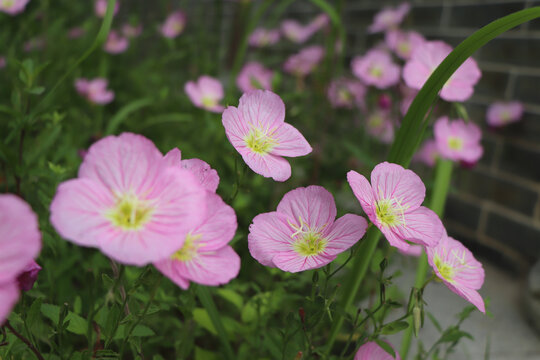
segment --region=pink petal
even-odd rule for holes
[[[393,357],[389,354],[375,342],[367,342],[358,349],[358,351],[355,355],[354,360],[401,360],[399,353],[395,350],[396,358]],[[391,343],[386,342],[391,346]]]
[[[192,103],[197,106],[200,107],[202,106],[202,100],[203,96],[198,86],[193,81],[189,81],[185,84],[184,89],[185,91]]]
[[[352,214],[346,214],[336,220],[325,236],[328,241],[327,245],[324,250],[324,253],[330,255],[337,255],[351,247],[363,237],[366,231],[368,224],[364,218],[360,216]]]
[[[445,283],[451,291],[462,297],[478,308],[478,310],[485,314],[485,305],[483,299],[477,290],[465,287],[457,287],[452,284],[445,281]]]
[[[410,61],[405,64],[403,71],[403,78],[407,86],[413,89],[419,90],[425,83],[431,74],[432,73],[432,69],[428,67],[423,63],[418,61]]]
[[[388,199],[398,199],[400,205],[410,211],[419,207],[422,203],[425,197],[425,187],[421,179],[412,171],[404,168],[399,165],[384,162],[377,165],[373,170],[371,174],[371,182],[374,195],[377,200]]]
[[[164,160],[167,166],[180,166],[181,164],[181,158],[182,160],[181,151],[177,148],[173,148],[164,156]]]
[[[192,172],[199,181],[202,186],[207,190],[215,193],[219,184],[220,179],[216,170],[212,169],[209,164],[202,160],[194,158],[196,159],[190,159],[182,160],[181,163],[182,168],[186,169]]]
[[[203,75],[198,80],[198,84],[200,91],[204,97],[209,97],[217,101],[221,100],[224,96],[223,86],[220,81],[216,79],[209,76]]]
[[[391,246],[396,247],[398,250],[406,252],[410,249],[411,245],[406,241],[398,234],[388,227],[384,226],[378,228],[380,229],[380,230],[383,234]]]
[[[253,220],[249,228],[248,243],[249,250],[252,256],[264,266],[275,267],[272,258],[279,252],[286,252],[292,249],[291,244],[293,240],[291,236],[293,232],[287,221],[287,216],[278,212],[271,212],[257,215]]]
[[[288,123],[284,123],[272,134],[278,144],[278,145],[271,149],[271,154],[279,156],[295,157],[307,155],[313,150],[302,134],[298,130]]]
[[[239,101],[239,109],[243,115],[243,120],[259,128],[266,129],[272,129],[283,124],[285,117],[285,105],[280,97],[271,91],[265,90],[257,90],[243,94]]]
[[[375,199],[372,188],[368,180],[364,176],[352,170],[347,173],[347,178],[348,182],[352,189],[354,194],[360,203],[361,207],[369,218],[373,221],[375,218],[375,214],[373,208],[375,201]]]
[[[0,325],[2,325],[9,315],[11,311],[17,302],[19,298],[19,290],[16,281],[12,281],[8,282],[0,283]]]
[[[227,245],[233,238],[237,228],[237,224],[236,215],[233,208],[226,204],[218,194],[208,192],[206,196],[206,204],[207,212],[204,221],[192,233],[195,235],[201,235],[200,241],[203,245],[202,250],[206,252],[219,249]]]
[[[225,110],[222,115],[222,121],[227,137],[231,143],[241,154],[248,151],[245,144],[244,137],[248,135],[250,131],[249,124],[244,120],[242,112],[237,108],[232,106],[228,106]]]
[[[286,252],[281,252],[275,255],[272,260],[274,262],[275,266],[284,271],[291,272],[293,273],[312,269],[319,268],[328,264],[332,261],[335,260],[336,256],[321,254],[322,255],[310,256],[306,257],[301,255],[296,252],[292,249]]]
[[[444,232],[444,228],[440,219],[433,211],[425,207],[422,206],[412,211],[408,211],[403,214],[404,224],[391,228],[400,238],[426,246],[436,246],[439,242]]]
[[[287,160],[286,160],[281,157],[275,156],[271,154],[261,155],[257,153],[248,152],[241,155],[246,164],[255,172],[265,177],[270,177],[277,181],[285,181],[291,177],[291,167]]]

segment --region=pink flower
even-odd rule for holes
[[[94,6],[95,13],[98,17],[102,18],[105,16],[108,2],[107,0],[96,0]],[[115,7],[113,11],[113,15],[115,15],[118,13],[120,4],[118,0],[115,5]]]
[[[487,122],[490,126],[495,127],[499,127],[504,126],[508,124],[516,122],[520,120],[523,114],[524,109],[523,104],[517,101],[511,102],[496,102],[490,105],[487,111]]]
[[[372,49],[363,56],[362,57],[358,56],[353,59],[351,65],[353,74],[361,80],[367,85],[372,85],[380,89],[385,89],[397,84],[400,79],[400,67],[394,63],[391,56],[385,51],[378,49]]]
[[[409,256],[418,257],[422,254],[423,250],[423,246],[414,244],[410,244],[409,248],[405,250],[399,249],[398,250],[402,255]]]
[[[135,26],[127,23],[122,26],[122,33],[125,37],[130,38],[135,38],[139,36],[142,32],[143,29],[141,24]]]
[[[272,29],[256,28],[253,32],[249,37],[248,42],[250,46],[255,47],[264,47],[276,44],[280,38],[280,33],[278,29]]]
[[[321,13],[312,20],[308,25],[314,33],[325,27],[329,25],[330,21],[330,19],[327,14],[323,13]]]
[[[129,41],[127,37],[122,36],[116,31],[112,29],[109,34],[106,42],[104,46],[105,51],[111,54],[117,54],[122,53],[126,51],[129,45]]]
[[[410,58],[413,51],[415,49],[426,41],[424,37],[420,33],[413,31],[404,32],[396,29],[387,32],[385,36],[385,41],[389,48],[398,56],[403,60],[407,60]]]
[[[250,62],[245,64],[238,76],[236,82],[239,89],[243,92],[248,92],[253,90],[260,89],[271,90],[272,86],[273,71],[266,68],[259,62]]]
[[[187,18],[184,12],[181,11],[177,11],[170,14],[167,18],[162,26],[160,27],[160,31],[163,36],[167,38],[174,38],[180,35],[184,30],[187,22]]]
[[[368,32],[375,33],[392,29],[396,28],[403,20],[410,10],[410,5],[407,3],[403,3],[398,6],[394,8],[392,7],[385,7],[379,12],[375,16],[372,24],[368,28]]]
[[[386,93],[382,93],[378,96],[377,101],[377,105],[379,109],[384,110],[390,110],[392,106],[392,98]]]
[[[186,236],[205,216],[205,191],[190,171],[170,165],[153,143],[145,137],[125,132],[119,136],[107,136],[91,146],[79,169],[79,177],[60,184],[50,207],[51,215],[50,221],[61,236],[78,245],[98,248],[108,256],[121,263],[140,266],[166,258],[183,246]]]
[[[279,203],[276,211],[257,215],[249,227],[248,244],[251,255],[264,266],[275,267],[287,272],[297,272],[321,267],[333,261],[339,254],[348,249],[361,239],[367,228],[367,222],[363,217],[352,214],[347,214],[336,220],[336,208],[333,196],[325,188],[318,186],[311,186],[304,188],[298,188],[287,193]]]
[[[332,106],[336,108],[346,108],[351,109],[355,106],[362,108],[365,106],[365,97],[367,90],[365,86],[360,81],[346,78],[341,78],[334,80],[330,84],[327,93],[329,99]]]
[[[4,12],[10,15],[15,15],[23,12],[24,11],[26,6],[30,0],[0,0],[0,12]]]
[[[450,290],[462,297],[477,307],[480,312],[485,313],[485,309],[484,302],[477,290],[480,289],[484,281],[485,274],[481,263],[477,261],[469,250],[458,241],[444,233],[442,238],[437,246],[430,247],[426,247],[426,251],[429,263],[437,276],[441,279]]]
[[[5,68],[7,64],[6,58],[4,56],[0,56],[0,69]]]
[[[324,50],[321,46],[315,45],[303,49],[298,53],[291,56],[287,59],[284,65],[284,70],[289,73],[296,76],[303,77],[311,73],[314,69],[324,57]]]
[[[90,80],[84,78],[80,78],[75,81],[75,86],[79,94],[86,98],[89,101],[95,104],[104,105],[110,103],[114,98],[114,92],[107,89],[108,84],[108,80],[103,78],[97,78]]]
[[[438,148],[437,143],[434,139],[430,139],[425,142],[415,156],[415,159],[422,162],[431,167],[434,166],[439,156],[439,152]]]
[[[226,134],[230,142],[239,153],[248,166],[255,172],[265,177],[271,177],[277,181],[286,181],[291,175],[291,166],[282,156],[295,157],[306,155],[313,150],[301,133],[291,125],[284,122],[285,118],[285,105],[279,96],[267,90],[256,90],[243,95],[240,99],[238,108],[230,106],[223,112],[222,119]]]
[[[391,245],[399,249],[406,250],[411,246],[404,240],[426,246],[435,246],[439,241],[444,230],[443,226],[438,216],[431,210],[421,205],[425,196],[425,186],[419,177],[412,171],[404,168],[399,165],[386,162],[376,165],[371,174],[371,185],[365,177],[354,171],[350,171],[347,175],[348,182],[366,214],[375,226],[379,228]]]
[[[414,89],[412,89],[404,85],[403,85],[401,86],[400,87],[400,91],[402,95],[402,99],[400,103],[400,111],[402,115],[406,114],[410,106],[418,93],[418,90]]]
[[[450,120],[445,116],[438,119],[434,126],[434,133],[437,147],[441,157],[455,161],[463,161],[469,163],[476,163],[481,157],[483,153],[483,149],[480,142],[482,135],[481,130],[478,125],[471,122],[465,123],[462,119]]]
[[[26,291],[31,290],[37,278],[38,274],[42,268],[32,259],[23,270],[21,274],[17,278],[19,289],[22,291]]]
[[[295,20],[287,19],[282,22],[281,27],[282,32],[285,37],[292,42],[300,44],[306,42],[313,34],[312,28],[308,26],[304,26]]]
[[[68,38],[70,39],[74,39],[82,37],[85,33],[86,32],[84,28],[80,27],[73,27],[75,28],[71,28],[68,32]]]
[[[366,129],[368,133],[372,136],[376,138],[383,143],[388,144],[392,142],[394,138],[394,126],[392,120],[391,120],[389,111],[383,110],[376,110],[367,116],[366,121]]]
[[[368,342],[362,345],[359,349],[354,358],[354,360],[399,360],[401,359],[398,352],[395,352],[396,356],[395,358],[389,354],[375,342]],[[387,342],[390,346],[392,345]]]
[[[406,84],[411,88],[419,90],[437,67],[446,57],[452,50],[451,46],[441,41],[427,41],[415,48],[410,58],[404,66],[403,77]],[[440,97],[447,101],[464,101],[470,98],[474,91],[474,86],[479,80],[481,76],[481,72],[474,59],[468,58],[456,71],[445,84],[440,92]]]
[[[34,260],[40,252],[41,246],[41,235],[38,225],[38,219],[36,215],[28,204],[17,196],[10,194],[2,194],[0,197],[0,324],[2,324],[9,314],[19,298],[19,288],[17,279],[27,268],[28,264]]]
[[[45,38],[41,37],[37,37],[31,39],[27,41],[23,44],[23,49],[25,52],[29,52],[37,50],[41,50],[45,48],[46,44],[46,42]]]
[[[165,160],[169,166],[179,166],[184,169],[189,170],[195,177],[203,188],[210,192],[215,193],[220,181],[217,171],[211,168],[209,164],[202,160],[196,158],[192,159],[186,159],[182,160],[180,149],[174,149],[165,154]]]
[[[216,79],[209,76],[203,75],[196,82],[190,81],[186,83],[184,89],[190,99],[195,106],[212,112],[219,113],[223,111],[224,107],[218,103],[224,98],[224,92],[222,84]]]

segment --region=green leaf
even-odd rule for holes
[[[459,341],[461,338],[465,337],[471,339],[469,340],[474,340],[474,338],[468,333],[458,329],[459,328],[452,327],[447,330],[439,340],[438,343],[455,342]]]
[[[195,347],[195,360],[219,360],[220,358],[216,353],[197,347]]]
[[[381,334],[383,334],[387,335],[396,333],[404,330],[408,328],[410,324],[406,321],[394,321],[383,326],[381,330]]]
[[[69,322],[67,329],[68,331],[78,335],[85,335],[88,328],[86,320],[78,315],[72,312],[68,312],[68,314],[63,322]],[[41,304],[41,311],[43,315],[51,320],[55,324],[58,322],[60,313],[60,307],[55,305],[49,304]]]
[[[428,317],[431,321],[435,327],[440,333],[442,332],[442,328],[441,326],[434,316],[434,315],[429,312],[426,312],[426,313]]]
[[[27,313],[26,317],[26,321],[28,328],[32,328],[37,325],[37,324],[40,319],[41,308],[43,299],[41,298],[36,298],[38,299],[34,300]]]
[[[27,93],[35,95],[40,95],[45,91],[45,87],[39,86],[38,87],[34,87],[30,89],[26,90]]]
[[[386,342],[379,339],[375,339],[375,342],[384,350],[390,355],[393,357],[391,358],[395,358],[396,356],[394,349]]]
[[[142,98],[144,99],[139,99],[132,102],[123,107],[112,117],[107,126],[105,133],[106,135],[110,135],[115,133],[121,124],[128,116],[137,111],[152,104],[153,100],[150,98]]]
[[[242,310],[243,306],[243,299],[241,295],[234,291],[229,289],[219,289],[216,291],[218,295],[230,302],[234,305],[240,310]]]

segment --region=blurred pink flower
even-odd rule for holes
[[[212,112],[219,113],[223,111],[224,107],[218,103],[224,98],[224,92],[222,84],[216,79],[209,76],[203,75],[196,82],[190,81],[185,84],[184,89],[190,99],[195,106]]]
[[[115,30],[111,30],[109,34],[105,44],[104,45],[104,50],[111,54],[117,54],[125,52],[129,46],[129,42],[128,38],[121,35]]]
[[[284,65],[284,70],[289,73],[295,76],[303,77],[311,73],[314,69],[324,57],[324,50],[321,46],[313,45],[303,49],[298,53],[291,56],[287,59]]]
[[[2,12],[6,13],[10,15],[15,15],[23,12],[24,11],[26,6],[30,0],[0,0],[0,12]]]
[[[450,120],[445,115],[436,121],[434,127],[434,133],[437,147],[441,157],[455,161],[463,161],[467,163],[476,163],[481,157],[483,153],[483,149],[481,143],[482,132],[479,126],[471,122],[467,123],[461,119]]]
[[[439,241],[444,230],[441,220],[433,211],[421,205],[425,197],[425,187],[421,179],[412,171],[404,168],[399,165],[385,162],[377,165],[371,173],[371,186],[366,178],[355,171],[350,171],[347,175],[348,182],[366,214],[376,227],[379,228],[391,245],[402,250],[407,250],[410,246],[407,241],[426,246],[435,246]]]
[[[420,161],[429,166],[432,167],[436,164],[436,160],[437,160],[439,156],[439,152],[437,144],[434,139],[430,139],[425,141],[419,151],[415,155],[414,160]]]
[[[329,25],[330,21],[330,19],[327,14],[323,13],[317,15],[308,25],[314,33]]]
[[[353,59],[351,65],[353,74],[361,80],[367,85],[372,85],[380,89],[385,89],[395,85],[400,81],[400,67],[394,63],[391,56],[386,51],[378,49],[372,49],[363,56],[358,56]]]
[[[522,103],[518,101],[511,102],[496,102],[490,105],[487,111],[487,122],[489,126],[495,127],[499,127],[504,126],[511,123],[518,122],[521,118],[523,114],[524,108]]]
[[[477,290],[480,289],[484,281],[485,275],[484,270],[481,263],[477,261],[469,250],[458,241],[448,236],[445,231],[438,246],[426,247],[426,251],[429,263],[437,276],[441,279],[450,290],[468,301],[478,308],[480,312],[485,313],[485,307],[484,302]]]
[[[70,39],[74,39],[82,37],[85,33],[86,31],[84,28],[80,27],[73,27],[75,28],[71,28],[68,32],[68,38]]]
[[[17,196],[10,194],[0,194],[0,323],[1,325],[8,316],[19,297],[19,287],[17,279],[27,268],[29,263],[35,259],[41,250],[41,234],[39,230],[38,219],[36,215],[28,204]]]
[[[404,250],[400,249],[397,250],[403,255],[408,256],[418,257],[422,255],[423,249],[424,247],[420,245],[414,244],[408,244],[410,245],[408,249]]]
[[[383,143],[389,144],[393,141],[394,137],[394,125],[390,116],[390,112],[386,110],[381,109],[371,112],[366,118],[366,129],[369,134],[377,139]]]
[[[236,83],[239,89],[243,92],[247,92],[258,89],[271,90],[272,88],[272,79],[274,74],[272,70],[265,68],[261,63],[257,62],[249,62],[244,65],[237,78]]]
[[[245,94],[240,98],[238,108],[230,106],[223,112],[222,119],[226,134],[230,142],[240,154],[245,162],[253,171],[265,177],[271,177],[277,181],[286,181],[291,175],[291,166],[282,156],[295,157],[307,155],[313,150],[304,137],[296,128],[285,122],[285,105],[279,96],[267,90],[256,90]]]
[[[396,356],[395,358],[389,354],[375,342],[374,341],[368,342],[362,345],[358,350],[353,360],[401,360],[398,351],[395,352]],[[387,342],[392,348],[394,347],[391,344]]]
[[[311,27],[307,26],[304,26],[295,20],[287,19],[282,22],[281,26],[281,30],[283,34],[287,39],[291,41],[299,44],[303,43],[309,39],[314,33]]]
[[[114,98],[115,95],[113,91],[107,89],[108,84],[108,80],[103,78],[97,78],[90,80],[84,78],[80,78],[75,80],[75,86],[78,93],[94,104],[103,105],[110,103]]]
[[[42,50],[44,49],[46,45],[46,41],[44,37],[36,37],[26,41],[23,45],[23,49],[25,52],[29,52],[38,50]]]
[[[377,101],[377,106],[382,110],[390,110],[392,106],[392,100],[391,96],[387,93],[382,93],[378,96]]]
[[[31,290],[37,278],[38,274],[42,268],[33,260],[31,260],[19,275],[17,279],[19,288],[22,291],[26,291]]]
[[[248,41],[250,46],[255,47],[264,47],[276,44],[280,38],[280,33],[279,29],[272,29],[256,28],[253,32],[249,37]]]
[[[177,11],[170,14],[160,28],[160,31],[163,36],[167,38],[174,38],[180,35],[184,30],[187,22],[187,18],[184,12],[180,11]]]
[[[385,7],[379,12],[375,16],[372,24],[368,28],[368,32],[373,33],[390,30],[398,27],[401,23],[410,10],[410,5],[407,3],[403,3],[396,7]]]
[[[95,13],[98,17],[102,18],[105,16],[107,7],[107,0],[96,0],[94,6]],[[114,8],[113,15],[115,15],[118,13],[120,4],[119,1],[117,1]]]
[[[409,88],[409,87],[403,84],[400,86],[400,90],[402,97],[400,104],[400,111],[402,115],[406,114],[410,106],[418,93],[418,90]]]
[[[333,80],[330,84],[327,93],[329,99],[332,106],[336,108],[346,108],[351,109],[354,107],[364,108],[365,104],[365,97],[367,90],[365,86],[358,80],[343,77]]]
[[[0,69],[5,68],[7,64],[6,58],[4,56],[0,56]]]
[[[141,24],[135,26],[127,23],[122,26],[122,35],[128,38],[134,38],[139,36],[142,32],[143,28]]]
[[[403,76],[406,85],[414,89],[420,90],[424,84],[433,72],[452,50],[451,46],[441,41],[430,41],[422,43],[414,49],[410,58],[404,66]],[[481,72],[474,59],[468,58],[456,71],[449,79],[440,91],[440,97],[447,101],[464,101],[470,98],[474,91],[474,86],[479,80],[481,76]]]
[[[276,211],[257,215],[249,227],[248,244],[251,255],[264,266],[275,267],[288,272],[296,272],[319,268],[331,262],[342,252],[347,250],[362,238],[367,228],[367,222],[363,217],[352,214],[347,214],[336,220],[337,211],[332,194],[322,187],[313,185],[305,188],[298,188],[288,192],[279,203]]]
[[[66,181],[59,185],[50,207],[51,216],[50,221],[58,233],[66,239],[81,246],[96,247],[108,256],[121,263],[140,266],[167,258],[184,245],[188,233],[203,220],[206,213],[205,201],[206,191],[190,171],[176,166],[171,166],[151,141],[142,136],[129,133],[124,133],[118,136],[108,136],[93,144],[89,149],[79,169],[78,178]]]
[[[409,31],[407,32],[396,29],[387,32],[385,36],[385,41],[388,47],[399,57],[404,60],[408,60],[410,58],[413,51],[415,49],[426,41],[424,37],[420,33],[413,31]]]

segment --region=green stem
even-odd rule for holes
[[[218,311],[210,293],[208,287],[202,286],[198,286],[196,290],[197,290],[197,295],[202,304],[206,310],[219,336],[220,341],[221,341],[225,351],[225,358],[229,360],[234,360],[235,356],[231,347],[228,340],[228,335],[222,322]]]
[[[450,184],[452,172],[453,164],[451,160],[438,159],[435,172],[435,182],[431,197],[430,208],[441,217],[443,216],[445,204]],[[418,261],[415,282],[415,287],[420,288],[424,286],[427,272],[429,266],[426,253],[424,251]],[[413,326],[409,326],[403,336],[400,354],[403,360],[407,359],[407,357],[412,337]]]

